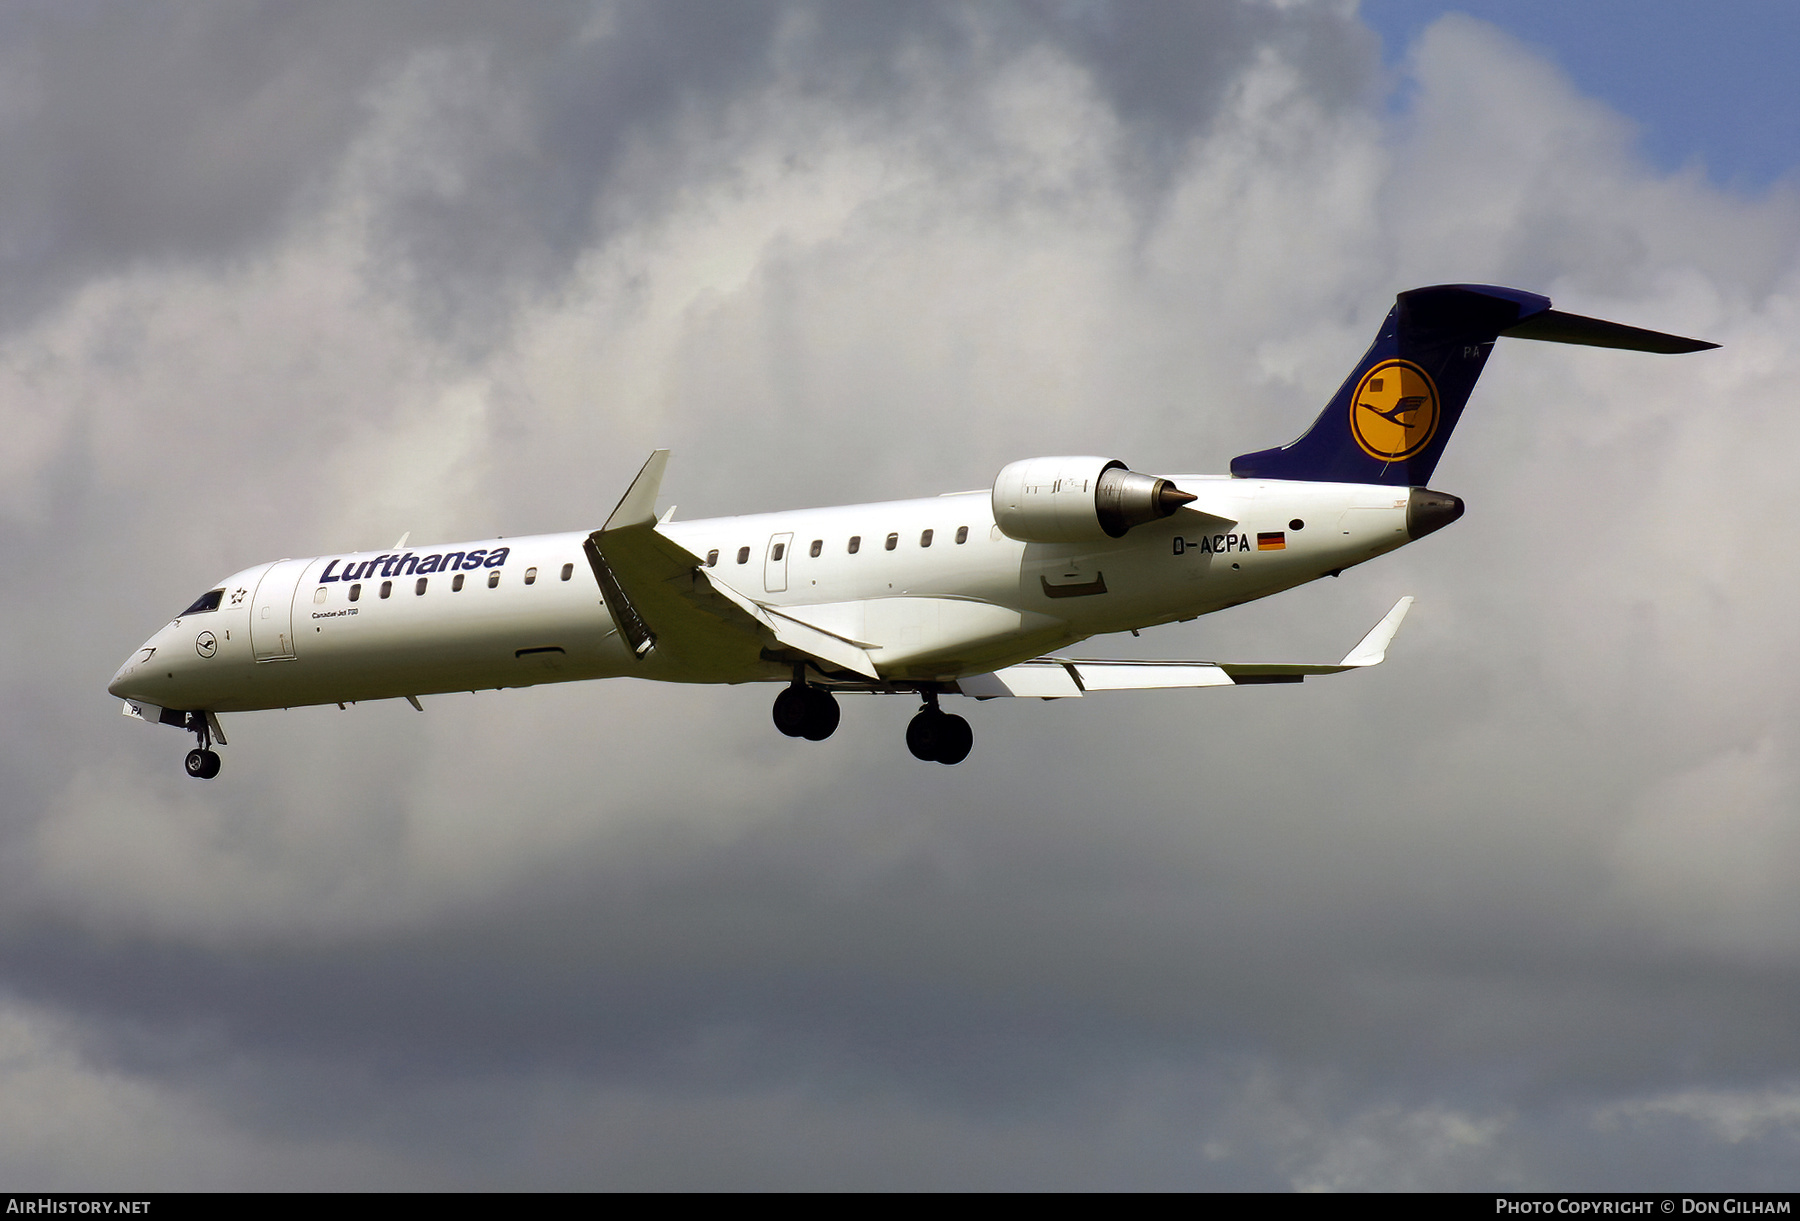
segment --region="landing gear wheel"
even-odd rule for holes
[[[823,741],[834,733],[840,721],[841,711],[837,702],[829,691],[815,687],[806,687],[805,716],[800,735],[811,741]]]
[[[925,707],[911,720],[906,731],[906,741],[910,752],[918,759],[952,765],[963,761],[971,751],[973,739],[972,730],[964,718]]]
[[[790,737],[799,737],[803,735],[809,718],[809,688],[802,686],[790,686],[782,691],[775,700],[772,715],[775,726],[783,734]]]
[[[936,761],[940,726],[943,714],[928,708],[919,712],[909,723],[905,735],[908,748],[915,758],[925,761]]]
[[[838,727],[841,712],[836,700],[828,690],[797,682],[782,691],[775,700],[772,716],[778,730],[788,737],[803,737],[813,741],[821,741],[830,737]]]
[[[217,776],[221,768],[221,760],[213,750],[196,748],[188,753],[185,760],[185,769],[189,776],[201,779],[211,779]]]
[[[943,714],[938,733],[938,752],[935,757],[937,762],[947,765],[953,765],[961,762],[968,756],[972,748],[973,738],[972,730],[966,720],[960,716],[952,714]]]

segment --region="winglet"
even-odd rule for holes
[[[1415,600],[1411,595],[1400,598],[1386,615],[1340,663],[1344,667],[1362,667],[1380,664],[1385,659],[1385,652]]]
[[[670,453],[669,449],[656,449],[644,465],[603,527],[603,531],[641,525],[652,525],[656,523],[655,503]]]

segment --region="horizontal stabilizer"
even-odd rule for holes
[[[1663,354],[1680,354],[1716,349],[1716,344],[1549,309],[1536,314],[1516,325],[1498,332],[1501,336],[1567,344],[1621,349]]]
[[[1332,674],[1382,663],[1388,646],[1415,600],[1409,596],[1401,598],[1381,621],[1337,664],[1309,663],[1225,663],[1202,661],[1159,661],[1039,658],[997,671],[958,680],[959,693],[978,698],[1067,698],[1105,691],[1190,688],[1229,685],[1254,685],[1302,681],[1306,676]]]

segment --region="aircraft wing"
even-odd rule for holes
[[[602,528],[589,536],[583,547],[615,627],[637,657],[643,658],[659,648],[679,662],[701,664],[769,646],[801,652],[831,666],[875,678],[877,673],[866,652],[856,644],[781,614],[734,590],[705,567],[700,559],[658,530],[653,507],[670,451],[654,452]]]
[[[1012,697],[1049,699],[1075,697],[1103,691],[1184,688],[1298,682],[1311,675],[1331,674],[1379,664],[1415,598],[1402,597],[1379,623],[1337,664],[1110,660],[1043,657],[992,672],[962,679],[956,684],[961,694],[981,698]]]

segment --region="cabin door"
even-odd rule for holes
[[[284,560],[270,566],[259,582],[251,605],[251,639],[255,658],[258,662],[294,659],[296,655],[293,621],[293,609],[298,581],[311,560]]]

